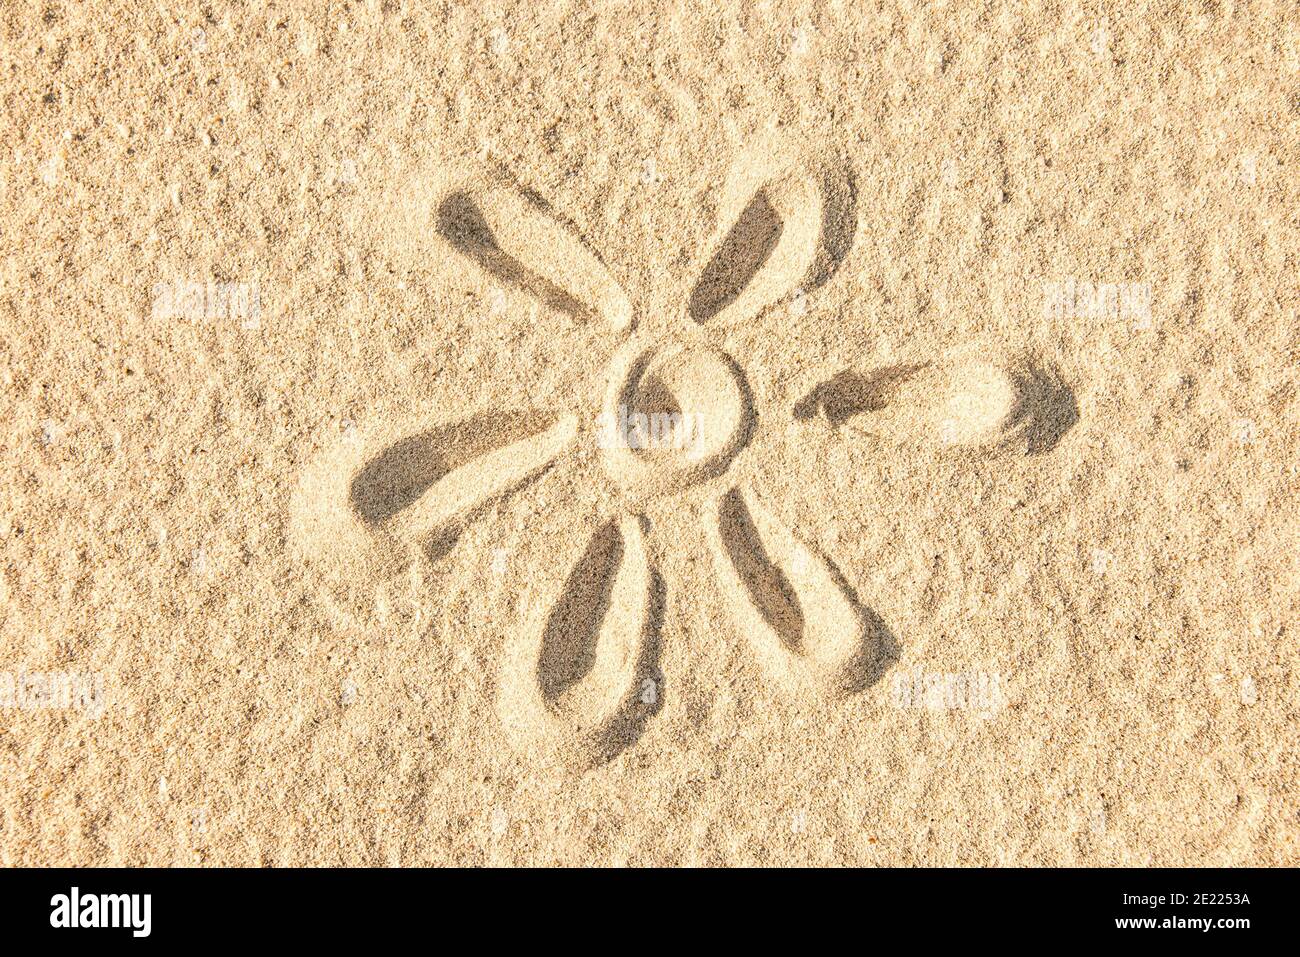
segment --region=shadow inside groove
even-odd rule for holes
[[[781,235],[783,224],[764,191],[760,191],[746,208],[728,234],[721,247],[705,268],[689,299],[688,313],[695,322],[705,322],[734,302],[771,255]]]
[[[797,420],[808,420],[823,411],[830,425],[837,427],[852,417],[861,413],[881,410],[890,404],[899,388],[927,364],[895,364],[875,370],[866,375],[852,370],[846,370],[819,384],[809,393],[795,404],[793,414]]]
[[[538,669],[542,695],[552,702],[587,675],[594,665],[597,645],[603,622],[610,609],[613,587],[621,561],[624,545],[618,526],[612,521],[596,533],[565,584],[560,597],[549,616],[543,637]]]
[[[365,465],[351,483],[350,496],[352,506],[363,520],[372,525],[381,523],[412,504],[445,475],[488,451],[527,437],[540,431],[547,417],[536,413],[484,414],[397,441]]]
[[[530,270],[526,265],[501,249],[481,211],[466,192],[457,192],[448,196],[438,207],[438,233],[461,253],[476,262],[501,283],[524,290],[551,308],[576,317],[588,317],[593,311],[555,284]]]
[[[1056,369],[1025,357],[1011,373],[1019,396],[1008,426],[1022,421],[1026,423],[1026,450],[1029,455],[1040,455],[1051,451],[1079,420],[1079,410],[1073,390],[1063,382]]]
[[[755,605],[790,651],[800,653],[803,645],[804,618],[799,600],[792,585],[768,554],[748,509],[739,493],[734,490],[727,494],[720,508],[720,534],[729,558]]]

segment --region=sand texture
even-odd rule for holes
[[[1294,3],[721,3],[59,2],[14,0],[0,14],[4,107],[0,130],[0,442],[0,865],[818,865],[1294,865],[1300,861],[1297,419],[1300,409],[1300,12]]]

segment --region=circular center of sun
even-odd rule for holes
[[[620,394],[617,408],[605,411],[613,420],[613,442],[648,466],[653,463],[671,469],[701,466],[729,457],[747,410],[739,371],[722,353],[704,347],[690,347],[652,355],[635,379]]]

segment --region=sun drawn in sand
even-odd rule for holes
[[[540,203],[510,186],[449,190],[436,205],[440,237],[499,281],[523,288],[553,307],[606,322],[625,339],[609,364],[606,391],[594,422],[569,414],[541,424],[529,414],[481,416],[458,422],[377,424],[324,448],[303,473],[291,507],[292,535],[323,586],[366,604],[368,588],[410,558],[412,547],[436,552],[487,506],[534,479],[589,437],[599,444],[602,467],[620,490],[621,511],[593,530],[556,595],[509,637],[498,678],[497,713],[521,750],[580,768],[606,761],[633,743],[658,709],[646,685],[656,670],[662,587],[647,548],[644,509],[652,501],[690,491],[708,496],[707,536],[719,587],[737,626],[766,675],[793,694],[845,695],[870,685],[893,660],[890,635],[826,555],[759,501],[733,465],[762,420],[741,366],[718,346],[718,330],[756,321],[783,300],[808,309],[807,297],[829,280],[849,251],[857,228],[857,198],[849,166],[765,147],[738,160],[720,198],[720,229],[699,279],[666,329],[638,320],[630,300],[594,253]],[[794,407],[796,417],[822,416],[834,427],[856,412],[882,407],[910,380],[927,412],[920,419],[947,444],[1003,443],[1042,433],[1036,410],[1041,374],[980,362],[882,370],[869,378],[844,373],[826,381]]]

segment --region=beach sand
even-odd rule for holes
[[[1043,5],[784,3],[208,3],[9,3],[0,18],[5,94],[1,134],[0,865],[1294,865],[1300,860],[1297,509],[1300,19],[1291,3]]]

